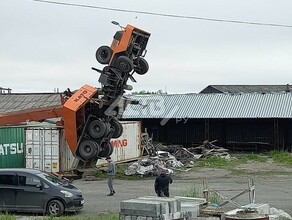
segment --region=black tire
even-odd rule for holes
[[[95,120],[91,122],[88,127],[88,131],[91,137],[96,138],[100,138],[105,135],[106,131],[107,131],[107,127],[105,123],[103,121],[97,120]]]
[[[47,208],[47,213],[52,216],[56,216],[58,217],[64,214],[64,205],[61,201],[57,200],[52,200],[48,203]]]
[[[123,131],[123,127],[121,123],[117,120],[116,119],[112,119],[110,122],[111,126],[112,127],[114,131],[113,132],[112,138],[118,138],[122,135]]]
[[[113,53],[111,48],[107,46],[101,46],[101,48],[100,46],[96,52],[96,58],[99,63],[103,64],[107,64],[109,63]]]
[[[98,155],[100,157],[105,157],[110,156],[113,152],[113,147],[111,143],[109,143],[106,147],[106,148],[101,151]]]
[[[147,61],[143,58],[139,58],[138,60],[138,64],[136,68],[135,66],[135,72],[140,75],[143,75],[148,72],[149,68],[149,65]]]
[[[79,144],[78,150],[80,157],[81,157],[86,160],[93,158],[99,153],[100,149],[99,145],[95,142],[91,140],[86,140],[82,142],[81,142],[80,146]]]
[[[122,72],[127,73],[131,72],[133,69],[133,63],[131,59],[125,56],[121,56],[116,59],[115,66],[122,71]]]

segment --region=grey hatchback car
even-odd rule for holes
[[[80,190],[67,181],[63,181],[57,177],[51,174],[38,170],[22,168],[6,168],[4,169],[0,169],[0,211],[32,212],[37,213],[46,213],[50,215],[59,216],[63,215],[65,211],[76,211],[83,208],[84,200],[83,196]]]

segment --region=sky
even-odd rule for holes
[[[57,2],[135,11],[130,13],[112,10],[103,10],[95,8],[69,6],[39,2],[31,0],[0,0],[0,66],[1,80],[0,87],[11,88],[13,93],[63,91],[68,88],[75,90],[86,84],[96,87],[102,86],[98,83],[99,73],[93,71],[91,67],[102,69],[103,65],[99,64],[95,58],[95,52],[102,45],[110,45],[114,34],[120,28],[110,23],[117,20],[122,26],[130,24],[151,33],[145,58],[149,64],[149,71],[143,76],[134,74],[137,83],[129,82],[135,92],[144,90],[154,92],[161,90],[170,94],[177,93],[197,93],[209,85],[283,85],[292,83],[292,0],[152,0],[53,0]],[[145,14],[137,12],[142,12],[205,18],[265,23],[283,24],[291,27],[284,27],[223,22]]]

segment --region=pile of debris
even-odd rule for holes
[[[202,145],[199,146],[186,148],[186,147],[179,145],[165,145],[161,143],[154,143],[153,138],[149,136],[150,135],[146,132],[142,134],[142,142],[141,142],[143,158],[131,164],[125,171],[125,175],[134,175],[136,174],[146,176],[156,176],[163,170],[170,174],[175,170],[183,166],[184,164],[188,166],[195,161],[201,158],[205,158],[213,156],[223,157],[225,159],[231,159],[229,152],[228,154],[228,149],[214,145],[217,140],[209,142],[208,140],[204,141]]]
[[[177,151],[176,152],[174,155],[181,160],[192,159],[190,158],[194,159],[205,158],[215,156],[221,157],[225,159],[230,159],[231,157],[229,153],[228,154],[228,149],[222,148],[224,147],[219,147],[213,144],[216,140],[210,142],[207,140],[205,141],[204,141],[202,145],[195,147],[186,148],[182,147]]]
[[[156,176],[160,174],[162,170],[166,171],[166,173],[171,174],[175,171],[172,171],[183,166],[183,164],[167,151],[157,151],[155,156],[146,156],[139,160],[133,163],[125,170],[125,174],[128,175],[133,175],[137,174],[145,176]]]

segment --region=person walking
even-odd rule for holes
[[[107,170],[108,178],[108,185],[110,192],[107,196],[113,196],[115,193],[115,191],[113,187],[113,183],[114,177],[116,173],[116,169],[114,161],[112,160],[110,156],[106,157],[106,159],[107,163],[108,161],[108,166],[106,172]]]
[[[169,197],[169,186],[172,182],[172,178],[168,175],[167,174],[165,170],[163,170],[160,175],[156,177],[154,186],[156,194],[159,196],[157,197]]]

